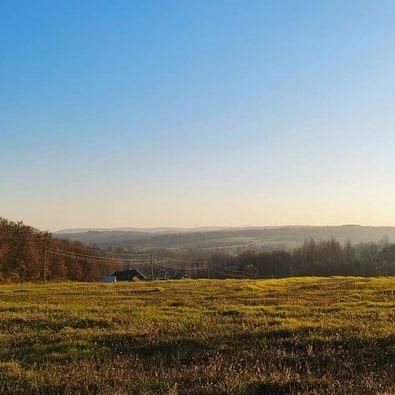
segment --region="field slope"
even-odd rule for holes
[[[107,394],[146,393],[200,394],[209,393],[237,394],[250,393],[395,393],[394,374],[395,278],[293,278],[278,280],[200,280],[123,284],[58,283],[43,285],[36,284],[0,285],[0,393],[103,393]]]

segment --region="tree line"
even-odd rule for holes
[[[349,242],[342,244],[334,239],[327,241],[317,241],[310,239],[305,241],[302,246],[291,251],[281,251],[265,252],[247,251],[235,256],[224,253],[213,254],[210,258],[210,263],[212,267],[212,277],[222,278],[231,276],[248,277],[261,277],[272,276],[276,277],[297,276],[334,276],[338,275],[373,276],[395,276],[395,244],[391,244],[385,239],[378,243],[362,243],[354,246]]]
[[[116,262],[94,261],[96,254],[92,248],[79,242],[55,239],[49,232],[42,232],[21,222],[14,222],[0,217],[0,282],[34,281],[43,280],[45,269],[47,280],[54,280],[94,281],[118,267]]]

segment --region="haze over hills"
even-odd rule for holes
[[[198,230],[201,231],[212,231],[226,229],[231,229],[233,228],[222,226],[208,226],[206,227],[189,228],[179,227],[155,227],[141,228],[131,227],[109,228],[78,228],[62,229],[53,233],[56,235],[60,235],[81,233],[90,232],[134,232],[157,233],[171,233],[190,232]]]
[[[79,241],[102,248],[112,248],[126,247],[140,249],[165,248],[178,249],[186,248],[209,249],[221,248],[232,249],[244,248],[263,249],[289,249],[300,245],[307,239],[312,238],[316,240],[327,240],[333,238],[341,242],[350,241],[355,244],[365,242],[377,242],[386,237],[390,241],[395,241],[395,227],[379,227],[352,225],[344,225],[342,226],[297,226],[275,227],[248,227],[240,228],[218,227],[190,228],[173,228],[169,227],[157,228],[128,228],[106,229],[77,229],[63,230],[55,233],[56,237]]]

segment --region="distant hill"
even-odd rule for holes
[[[165,248],[179,249],[188,248],[207,249],[224,248],[228,249],[249,248],[274,249],[283,248],[292,248],[303,243],[305,239],[312,238],[316,240],[327,240],[333,238],[341,242],[350,241],[354,244],[364,242],[377,242],[388,236],[389,241],[395,242],[395,227],[374,227],[354,225],[344,225],[342,226],[324,226],[320,227],[310,226],[266,227],[235,228],[213,227],[195,229],[179,228],[149,228],[143,229],[135,228],[105,229],[86,230],[82,229],[63,230],[55,233],[56,237],[79,241],[102,248],[114,247],[112,248],[125,247],[140,249]]]
[[[58,230],[53,234],[57,235],[64,235],[81,233],[92,232],[134,232],[157,233],[171,233],[192,232],[197,230],[202,231],[208,231],[228,229],[233,229],[226,227],[210,226],[208,227],[204,227],[192,229],[193,228],[171,227],[163,227],[141,228],[126,227],[118,228],[76,228]]]

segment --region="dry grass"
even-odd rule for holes
[[[177,281],[131,284],[100,284],[72,283],[0,286],[0,393],[93,393],[114,394],[137,393],[199,394],[218,393],[228,394],[293,393],[359,393],[386,394],[395,393],[394,374],[395,278],[293,278],[280,280],[217,280]]]

